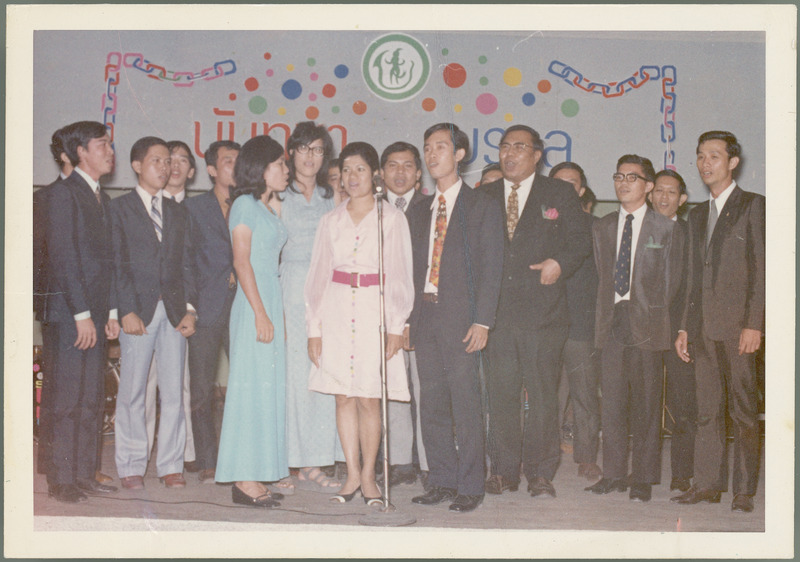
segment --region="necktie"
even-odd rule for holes
[[[440,195],[438,199],[439,203],[437,210],[434,237],[434,243],[431,261],[430,276],[430,281],[433,285],[438,287],[440,264],[444,241],[447,229],[447,216],[446,201],[443,195]]]
[[[403,211],[406,205],[406,201],[404,197],[400,195],[395,201],[395,206],[402,211]]]
[[[511,186],[511,192],[508,198],[507,209],[507,227],[509,240],[513,239],[513,235],[519,219],[518,196],[517,190],[521,187],[518,183]]]
[[[632,243],[632,222],[634,217],[631,213],[626,216],[626,221],[624,226],[616,263],[614,281],[616,294],[622,296],[629,292],[630,284],[631,253]]]
[[[153,195],[152,199],[151,210],[150,214],[159,242],[162,240],[162,217],[161,213],[158,208],[158,197]]]
[[[718,214],[716,202],[712,200],[710,203],[709,215],[708,219],[706,235],[706,249],[709,246],[718,217]]]
[[[100,189],[99,184],[97,188],[95,191],[95,195],[98,202],[102,207],[102,201]]]

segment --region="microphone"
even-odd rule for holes
[[[373,188],[376,194],[380,196],[385,194],[385,185],[383,179],[378,173],[373,176]]]

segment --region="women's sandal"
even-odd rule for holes
[[[384,507],[384,501],[383,497],[379,497],[369,498],[365,496],[363,498],[366,505],[370,507],[377,506]]]
[[[337,493],[341,488],[341,483],[328,477],[321,469],[312,467],[313,468],[301,468],[296,478],[295,488],[320,493],[333,494]]]
[[[337,494],[333,495],[330,499],[331,502],[345,503],[349,502],[354,498],[356,494],[360,493],[361,489],[360,486],[355,490],[348,494]]]
[[[267,489],[274,494],[279,494],[282,496],[292,496],[295,492],[295,486],[291,477],[289,476],[278,481],[266,484]],[[275,498],[279,500],[283,498]]]
[[[280,504],[275,498],[274,494],[268,492],[258,497],[251,497],[234,484],[232,487],[232,499],[233,503],[254,507],[268,508],[281,506]]]

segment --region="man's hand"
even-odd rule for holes
[[[476,324],[472,324],[462,342],[465,343],[469,342],[465,352],[470,353],[481,350],[485,347],[488,339],[488,328]]]
[[[121,323],[123,332],[129,335],[143,335],[147,333],[146,328],[141,319],[135,312],[131,312],[122,317]]]
[[[760,348],[761,338],[761,331],[752,329],[744,328],[741,332],[739,342],[738,351],[739,355],[753,353]]]
[[[403,334],[403,349],[407,351],[413,351],[414,347],[410,343],[410,326],[405,326]]]
[[[403,349],[404,337],[403,335],[387,334],[386,343],[386,356],[387,360],[392,358],[397,352]]]
[[[119,322],[115,319],[109,319],[105,326],[105,330],[106,338],[110,340],[117,339],[119,335],[120,329]]]
[[[677,354],[680,359],[687,363],[691,361],[691,358],[688,353],[688,334],[684,331],[680,331],[675,341],[675,349]]]
[[[561,268],[559,264],[556,260],[549,258],[540,263],[528,266],[532,270],[541,270],[540,281],[542,285],[550,285],[555,283],[561,275]]]
[[[94,347],[97,341],[97,335],[95,326],[93,320],[90,318],[80,320],[76,320],[76,327],[78,335],[76,340],[74,346],[80,350],[85,350]]]
[[[319,369],[319,360],[321,355],[322,345],[322,341],[321,337],[314,337],[312,338],[308,338],[308,354],[310,359],[315,366]]]
[[[186,339],[195,333],[196,315],[188,311],[175,329],[181,333]]]

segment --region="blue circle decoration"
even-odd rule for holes
[[[341,79],[346,77],[349,73],[349,69],[346,65],[342,64],[340,64],[335,67],[334,72],[334,73],[336,77]]]
[[[535,102],[535,97],[533,93],[527,92],[529,93],[525,93],[522,97],[522,101],[524,105],[528,106],[532,106]]]
[[[288,99],[293,100],[298,98],[302,93],[302,86],[298,81],[293,79],[288,79],[282,86],[281,90],[283,95]]]

